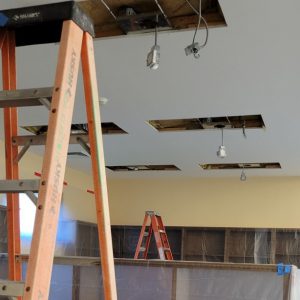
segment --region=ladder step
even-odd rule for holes
[[[6,297],[16,297],[23,296],[24,286],[25,285],[24,282],[20,282],[4,280],[1,279],[0,282],[0,296],[6,296],[5,298],[6,300]],[[12,298],[7,298],[9,299],[11,299]],[[2,297],[1,298],[2,300]]]
[[[145,252],[146,248],[144,247],[140,247],[140,252]]]
[[[171,249],[169,248],[164,248],[164,251],[171,251]]]
[[[47,135],[43,134],[44,135],[30,135],[18,136],[14,136],[12,139],[12,141],[14,145],[23,146],[30,142],[30,145],[45,145],[46,143],[46,141]],[[87,133],[82,133],[78,134],[71,134],[69,144],[78,144],[78,139],[80,139],[87,143],[89,143],[89,138]]]
[[[53,88],[51,87],[48,87],[44,88],[28,89],[4,91],[0,91],[0,108],[17,107],[40,106],[45,104],[43,104],[45,100],[51,101]]]
[[[40,180],[31,180],[25,179],[27,180],[0,180],[0,193],[24,193],[28,191],[34,192],[38,192],[39,188]]]
[[[144,232],[144,237],[148,237],[149,236],[149,232]]]
[[[165,230],[159,230],[159,233],[164,233],[165,234],[166,233]]]

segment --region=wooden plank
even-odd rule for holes
[[[176,300],[177,296],[176,297],[177,291],[177,268],[173,268],[172,271],[172,289],[171,300]]]
[[[275,264],[276,262],[276,229],[272,229],[271,232],[270,250],[270,264]]]
[[[181,254],[181,260],[184,260],[185,258],[185,240],[186,230],[187,229],[183,228],[181,230],[181,251],[180,256]]]
[[[229,262],[229,258],[230,244],[230,231],[231,233],[230,229],[225,229],[225,233],[224,248],[224,262]]]
[[[72,300],[80,300],[80,267],[78,266],[73,266],[73,270],[72,285]]]
[[[258,264],[221,263],[210,262],[190,261],[176,261],[150,260],[120,259],[114,259],[115,265],[141,266],[150,267],[156,267],[197,268],[213,269],[236,270],[250,270],[266,272],[277,272],[277,265],[265,264]],[[60,265],[66,265],[89,266],[97,266],[101,265],[100,257],[86,257],[58,256],[54,258],[54,263]],[[16,260],[24,262],[28,261],[29,255],[18,255]]]
[[[8,238],[9,268],[9,279],[14,280],[21,280],[21,264],[15,261],[15,255],[20,254],[20,232],[19,209],[19,194],[7,194],[7,216]],[[10,180],[19,178],[19,174],[18,163],[13,160],[18,155],[18,147],[12,144],[12,136],[17,135],[18,129],[18,123],[17,108],[4,108],[4,123],[5,145],[5,151],[6,179]],[[2,66],[3,90],[16,90],[16,68],[15,45],[15,38],[13,32],[8,32],[6,33],[2,31]],[[3,39],[3,35],[7,36]]]
[[[283,276],[283,300],[290,300],[290,288],[291,274],[287,274]]]
[[[77,79],[80,60],[80,55],[83,32],[73,21],[65,21],[63,27],[57,67],[49,121],[49,127],[43,164],[40,188],[35,222],[25,287],[24,300],[44,300],[48,299],[56,236],[65,170],[69,140],[74,103]]]
[[[117,300],[117,294],[113,254],[109,208],[107,185],[102,134],[100,110],[94,55],[93,40],[91,36],[87,33],[85,33],[83,38],[82,49],[82,66],[87,115],[91,153],[92,166],[97,218],[99,242],[100,253],[101,257],[105,300]]]

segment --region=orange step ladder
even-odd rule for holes
[[[88,140],[91,156],[99,240],[105,300],[117,300],[115,276],[108,200],[98,91],[93,44],[94,29],[90,18],[82,11],[77,3],[72,1],[58,3],[6,10],[0,11],[0,46],[2,58],[2,67],[3,89],[0,93],[0,108],[4,109],[5,152],[6,156],[6,180],[0,180],[0,193],[7,193],[8,249],[9,281],[0,282],[0,296],[29,300],[48,300],[53,262],[58,221],[66,164],[77,81],[79,70],[80,60],[82,65],[84,88],[88,126]],[[47,136],[45,142],[45,151],[41,177],[40,181],[34,180],[20,180],[18,162],[31,145],[35,145],[31,139],[23,145],[17,143],[18,134],[17,107],[31,107],[43,104],[49,111],[49,123]],[[58,42],[60,45],[54,87],[20,90],[16,90],[16,47]],[[20,252],[19,198],[17,193],[29,193],[33,195],[38,191],[37,208],[34,229],[25,282],[21,282],[21,263],[17,258]],[[18,150],[18,146],[23,146],[22,151]]]
[[[147,259],[150,244],[152,235],[154,234],[155,242],[157,247],[159,258],[162,260],[173,260],[173,257],[167,235],[161,216],[153,211],[146,211],[144,221],[141,230],[136,250],[135,254],[134,259]],[[149,219],[151,224],[147,225],[149,221]]]

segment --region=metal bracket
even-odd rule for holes
[[[25,193],[28,197],[33,203],[33,205],[34,203],[36,207],[38,199],[38,198],[35,194],[34,192],[30,191],[26,191]]]
[[[25,193],[29,191],[34,192],[38,192],[39,190],[40,180],[37,180],[28,179],[24,180],[0,180],[0,193]]]
[[[30,141],[32,146],[41,145],[45,145],[47,136],[47,135],[42,134],[44,135],[36,135],[18,136],[14,136],[12,139],[12,141],[13,145],[24,146]],[[78,138],[79,138],[86,143],[89,143],[89,138],[87,133],[84,133],[80,134],[71,134],[69,144],[78,144]]]
[[[41,98],[40,97],[39,102],[43,105],[50,111],[51,107],[51,102],[46,98]]]
[[[45,99],[49,102],[51,101],[53,88],[51,87],[47,87],[45,88],[32,89],[12,90],[5,90],[0,92],[0,108],[13,107],[22,107],[39,106],[44,105]]]
[[[21,150],[15,158],[14,161],[16,163],[18,163],[28,150],[30,147],[32,143],[32,139],[28,139],[30,140],[27,140],[25,144]]]
[[[23,296],[24,286],[25,285],[24,282],[20,282],[4,280],[0,280],[0,296],[4,296],[8,297],[9,300],[13,300],[17,299],[17,297]]]

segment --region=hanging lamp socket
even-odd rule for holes
[[[243,169],[240,177],[241,182],[242,181],[246,181],[247,179],[247,177],[244,170]]]
[[[149,53],[148,52],[147,61],[147,67],[148,67],[153,70],[154,70],[158,69],[159,65],[160,57],[160,46],[158,45],[154,45],[151,49]]]
[[[226,151],[226,147],[224,145],[220,145],[222,146],[219,146],[219,148],[217,152],[217,156],[221,158],[225,158],[227,156]]]

